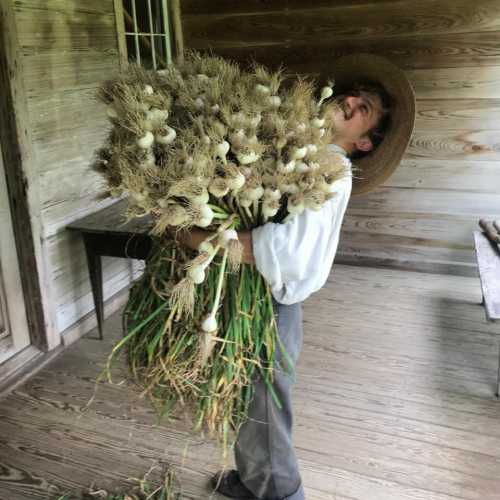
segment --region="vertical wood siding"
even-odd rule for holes
[[[370,264],[470,275],[475,273],[472,233],[480,217],[500,218],[500,3],[496,0],[444,0],[340,1],[312,0],[306,3],[299,0],[248,0],[244,2],[185,0],[181,3],[184,40],[187,48],[207,49],[242,62],[251,58],[275,68],[282,63],[291,72],[318,75],[334,70],[333,62],[337,57],[354,52],[367,52],[385,56],[405,70],[416,91],[418,115],[411,144],[399,168],[383,186],[371,194],[353,197],[347,210],[337,261]]]
[[[55,303],[53,308],[58,332],[64,331],[93,309],[84,250],[80,238],[64,230],[69,222],[109,204],[111,200],[99,201],[96,196],[104,190],[103,180],[89,168],[94,151],[101,143],[106,134],[107,124],[104,108],[95,98],[95,92],[100,82],[118,70],[119,62],[113,0],[87,0],[83,2],[76,0],[16,0],[15,5],[15,17],[23,61],[25,85],[33,146],[33,175],[37,176],[40,195],[40,214],[31,214],[40,218],[42,227],[42,241],[49,263],[51,294]],[[112,296],[130,282],[132,271],[130,264],[121,259],[104,259],[103,266],[105,299]]]

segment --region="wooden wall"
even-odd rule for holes
[[[333,70],[335,57],[354,52],[369,52],[387,57],[405,70],[416,91],[418,112],[415,131],[409,149],[397,171],[383,186],[371,194],[352,198],[345,219],[337,261],[391,266],[428,271],[470,275],[475,273],[472,233],[480,217],[500,218],[500,2],[496,0],[347,0],[328,1],[324,0],[247,0],[243,2],[228,0],[182,0],[182,23],[186,48],[207,49],[243,62],[250,57],[274,67],[282,63],[292,72],[314,74]]]
[[[103,107],[95,98],[95,91],[99,83],[118,69],[119,62],[113,0],[15,0],[14,4],[16,24],[22,57],[23,76],[33,154],[29,183],[38,183],[39,208],[33,207],[32,217],[40,220],[41,240],[48,267],[49,282],[43,293],[51,302],[50,313],[55,332],[49,332],[54,347],[60,333],[69,329],[93,308],[83,246],[79,237],[66,231],[64,226],[76,219],[109,204],[111,200],[99,201],[96,196],[103,191],[103,181],[89,169],[94,150],[102,143],[108,125]],[[122,259],[104,259],[104,298],[110,297],[129,283],[131,278],[131,265]]]

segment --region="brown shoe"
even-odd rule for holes
[[[211,480],[211,484],[214,490],[227,497],[242,500],[259,500],[252,493],[251,491],[247,489],[240,479],[238,471],[234,470],[230,470],[228,471],[220,471],[213,476]]]

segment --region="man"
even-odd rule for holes
[[[402,72],[383,59],[372,56],[357,55],[343,58],[335,65],[336,92],[333,98],[341,107],[325,105],[325,119],[333,121],[333,134],[328,140],[332,150],[344,156],[345,166],[352,167],[349,156],[364,166],[358,185],[362,193],[370,189],[387,177],[398,164],[410,138],[414,117],[414,95]],[[302,317],[301,302],[323,286],[329,275],[338,244],[341,225],[353,187],[351,175],[334,182],[335,196],[318,211],[307,210],[285,224],[268,223],[252,230],[239,232],[239,238],[244,247],[243,262],[255,265],[271,288],[280,339],[291,360],[296,364],[302,344]],[[264,382],[258,377],[254,382],[254,396],[250,405],[247,420],[240,429],[235,446],[236,470],[216,474],[212,481],[213,487],[227,497],[245,500],[303,500],[305,496],[292,443],[292,418],[291,391],[295,376],[293,370],[285,368],[278,348],[274,381],[274,388],[282,405],[281,409],[276,406]],[[203,230],[193,230],[183,237],[183,242],[193,249],[207,236]],[[391,147],[390,154],[378,155],[371,166],[369,158],[385,148],[387,142]],[[387,78],[393,93],[389,94],[379,82]],[[353,83],[351,77],[360,75],[364,83]]]

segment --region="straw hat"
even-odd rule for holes
[[[371,54],[352,54],[337,59],[333,66],[333,75],[336,86],[344,87],[357,80],[367,79],[377,82],[383,86],[391,97],[394,104],[394,109],[391,113],[391,125],[385,137],[378,147],[370,154],[353,162],[358,171],[353,174],[353,195],[363,194],[373,190],[390,176],[400,163],[409,143],[414,126],[415,118],[415,95],[410,83],[402,70],[385,58]]]

